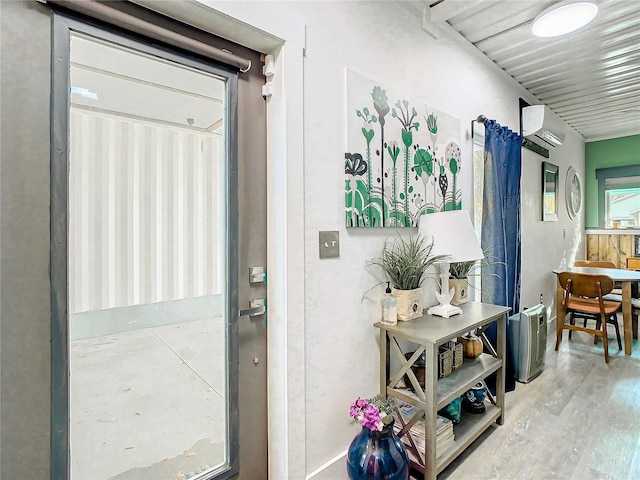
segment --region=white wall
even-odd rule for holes
[[[543,301],[546,306],[549,320],[554,319],[556,315],[555,300],[556,278],[549,272],[556,267],[572,265],[575,259],[585,259],[584,227],[585,223],[584,197],[580,214],[573,219],[569,218],[565,201],[565,184],[568,168],[572,165],[584,183],[584,140],[571,129],[563,147],[552,149],[548,161],[559,166],[559,197],[557,222],[542,222],[540,196],[542,176],[540,163],[546,159],[523,148],[521,213],[522,217],[522,270],[521,307],[531,306],[539,302],[540,294],[543,294]]]
[[[470,121],[482,113],[517,131],[519,119],[518,96],[536,104],[536,100],[485,59],[481,59],[458,40],[445,36],[435,41],[420,29],[420,17],[402,5],[387,2],[220,2],[201,1],[268,34],[281,34],[286,48],[291,25],[286,20],[291,14],[305,25],[304,96],[303,105],[285,104],[289,127],[301,109],[304,113],[304,155],[301,161],[304,168],[304,195],[287,195],[287,208],[295,209],[302,202],[304,214],[304,265],[297,265],[298,256],[284,266],[291,272],[304,266],[304,317],[283,316],[290,327],[304,326],[304,396],[304,417],[290,417],[289,434],[305,429],[304,445],[297,445],[286,437],[287,451],[270,452],[270,461],[294,463],[304,455],[307,478],[346,478],[342,455],[358,429],[348,423],[348,406],[358,396],[372,395],[378,391],[379,363],[377,330],[371,326],[377,319],[379,311],[376,296],[361,302],[362,294],[376,282],[365,269],[365,261],[378,253],[391,230],[348,230],[344,227],[345,77],[345,67],[355,70],[413,98],[460,118],[462,130],[462,154],[461,184],[464,205],[470,207],[472,182]],[[537,302],[541,291],[550,304],[554,280],[550,270],[569,258],[585,218],[569,221],[562,200],[559,206],[559,222],[547,223],[540,222],[540,183],[542,158],[525,150],[523,157],[523,260],[522,305]],[[584,141],[574,132],[570,131],[566,145],[553,151],[550,161],[560,166],[560,198],[564,199],[564,179],[569,164],[584,175]],[[318,258],[318,230],[339,230],[341,243],[341,258],[322,260]],[[284,370],[270,369],[271,377],[283,374],[291,389],[284,401],[292,402],[292,388],[301,384],[295,365],[281,364]],[[254,33],[235,33],[231,28],[226,35],[236,42],[250,44]],[[290,78],[298,73],[285,68],[283,72],[294,91],[301,86]],[[291,475],[278,476],[288,468],[280,466],[272,471],[274,478],[299,478]],[[297,141],[276,130],[270,137]],[[290,189],[291,178],[282,178],[283,188]],[[282,441],[283,437],[270,435],[270,442]],[[299,406],[285,406],[282,411],[292,412]],[[298,302],[297,296],[288,295],[289,302]],[[289,49],[285,59],[299,52]],[[562,228],[567,228],[567,239],[562,239]]]
[[[203,1],[256,28],[229,28],[224,35],[247,45],[269,39],[277,55],[279,95],[281,107],[270,130],[271,159],[278,167],[270,173],[282,187],[270,200],[279,227],[284,219],[296,222],[281,230],[287,250],[268,253],[277,269],[269,274],[270,284],[285,287],[269,298],[270,358],[279,357],[270,375],[270,409],[283,414],[270,417],[270,460],[274,479],[299,479],[300,461],[306,473],[319,472],[314,478],[341,478],[345,471],[342,458],[335,465],[336,476],[322,466],[344,452],[358,428],[348,424],[348,406],[356,396],[374,394],[378,387],[377,333],[371,326],[377,315],[377,305],[360,301],[363,292],[372,285],[373,278],[363,269],[366,259],[376,254],[389,231],[346,230],[343,226],[344,68],[351,68],[460,118],[466,132],[470,121],[481,113],[517,129],[519,88],[484,61],[480,61],[457,43],[443,38],[436,42],[421,31],[418,15],[390,2],[298,2],[285,4]],[[2,2],[3,59],[2,97],[2,290],[2,472],[1,477],[49,479],[50,406],[49,175],[49,132],[50,20],[48,7],[32,2]],[[542,290],[548,303],[554,281],[548,269],[569,260],[584,219],[569,221],[561,203],[558,223],[539,222],[540,157],[525,151],[523,171],[523,304],[534,302]],[[564,196],[564,177],[570,163],[583,176],[584,143],[576,134],[570,134],[566,145],[553,151],[551,161],[560,166],[560,198]],[[317,230],[339,229],[342,243],[340,260],[317,259]],[[470,140],[465,136],[461,182],[464,204],[471,204]],[[300,94],[303,85],[301,35],[307,25],[307,57],[304,63],[304,98]],[[567,239],[561,239],[562,228],[567,228]],[[301,136],[306,144],[302,155]]]
[[[391,231],[345,229],[343,217],[343,154],[345,150],[345,68],[354,69],[413,99],[421,100],[460,119],[463,132],[461,181],[464,208],[471,208],[472,187],[470,122],[482,113],[515,130],[519,127],[518,98],[525,93],[484,61],[479,61],[456,42],[445,38],[434,40],[421,30],[419,17],[401,7],[378,2],[302,2],[294,5],[306,22],[305,95],[304,107],[305,129],[305,230],[306,422],[306,448],[307,472],[311,472],[345,449],[358,429],[348,424],[348,405],[359,395],[371,395],[378,391],[379,360],[377,330],[370,325],[378,319],[379,308],[375,298],[361,302],[362,294],[377,282],[365,269],[366,260],[376,255]],[[551,271],[572,247],[574,228],[581,228],[583,222],[569,222],[564,203],[560,203],[559,222],[545,223],[540,221],[540,173],[542,157],[525,150],[523,161],[522,217],[523,221],[523,303],[537,302],[540,292],[551,302],[554,278]],[[582,139],[575,134],[569,134],[567,145],[553,151],[551,161],[560,165],[561,199],[564,194],[564,176],[569,163],[573,163],[578,172],[583,172],[584,149]],[[318,230],[340,230],[341,258],[336,260],[319,260],[317,251]],[[561,228],[567,228],[567,240],[561,240]]]

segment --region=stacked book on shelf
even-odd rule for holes
[[[445,455],[455,444],[455,440],[453,426],[453,422],[449,419],[438,414],[437,418],[436,441],[436,457],[439,458]]]
[[[453,425],[453,421],[438,414],[437,418],[436,437],[436,458],[439,459],[449,452],[455,444],[455,439]],[[423,456],[426,448],[425,435],[425,421],[423,417],[414,424],[410,430],[410,434],[417,449]],[[410,404],[398,401],[398,410],[402,416],[405,424],[418,412],[418,408]],[[396,418],[394,428],[396,436],[404,426],[398,417]],[[404,435],[400,439],[411,452],[412,445],[408,435]]]

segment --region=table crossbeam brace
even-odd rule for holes
[[[398,341],[394,336],[390,335],[389,336],[392,340],[391,344],[392,348],[402,363],[400,370],[391,378],[387,386],[394,389],[402,377],[406,374],[409,378],[420,401],[424,403],[426,400],[425,394],[416,377],[412,370],[410,368],[413,364],[422,354],[426,350],[425,346],[419,346],[412,356],[407,360],[402,351],[398,343]]]
[[[411,446],[407,446],[412,452],[422,467],[426,466],[424,456],[421,454],[414,440],[410,430],[415,424],[419,420],[424,417],[425,411],[419,411],[408,421],[410,422],[405,422],[404,418],[398,407],[396,407],[397,416],[402,426],[398,436],[400,438],[407,435]]]

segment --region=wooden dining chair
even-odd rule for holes
[[[615,264],[611,261],[589,260],[578,260],[574,262],[574,267],[608,268],[617,268]],[[574,324],[575,318],[583,318],[583,326],[586,327],[588,320],[592,319],[596,321],[596,329],[599,329],[599,314],[590,315],[585,313],[572,315],[570,318],[570,322]],[[614,287],[612,291],[606,295],[604,299],[610,301],[622,302],[622,290],[621,286],[614,283]],[[569,339],[573,338],[571,329],[569,332]],[[597,343],[598,336],[594,336],[594,344]]]
[[[582,260],[578,260],[574,262],[574,266],[579,267],[605,268],[617,268],[613,262],[607,261],[602,261]]]
[[[603,343],[605,362],[609,362],[607,327],[608,322],[615,326],[619,349],[622,349],[622,345],[616,314],[620,309],[620,303],[607,301],[602,298],[613,289],[613,282],[610,277],[603,275],[597,275],[568,272],[561,272],[558,277],[561,286],[564,291],[562,305],[565,318],[556,320],[563,323],[557,327],[557,336],[555,350],[557,351],[562,338],[562,330],[581,331],[592,334],[603,339]],[[596,327],[592,329],[585,326],[578,326],[574,324],[574,315],[596,319]],[[566,316],[569,316],[569,323],[566,323]]]
[[[606,268],[618,268],[613,262],[609,261],[578,260],[574,262],[574,266],[579,267]],[[609,296],[604,300],[616,301],[621,302],[622,288],[621,284],[614,283],[614,287],[612,291],[608,294]]]
[[[626,269],[629,270],[636,270],[640,271],[640,257],[627,257],[626,260]]]

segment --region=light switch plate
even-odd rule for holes
[[[339,257],[339,231],[319,231],[319,258],[335,258]]]

